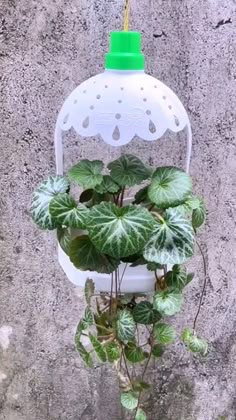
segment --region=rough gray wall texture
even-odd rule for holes
[[[31,222],[28,209],[32,190],[43,178],[54,171],[53,130],[57,113],[64,99],[81,81],[102,70],[104,53],[107,49],[108,31],[121,28],[123,0],[76,0],[69,2],[65,0],[2,0],[0,13],[2,21],[0,62],[1,66],[1,106],[0,181],[1,185],[0,240],[0,266],[1,273],[0,296],[0,420],[119,420],[123,418],[117,400],[118,392],[114,374],[106,366],[90,372],[83,366],[73,347],[73,335],[77,321],[83,308],[83,300],[76,290],[66,279],[57,263],[54,235],[39,232]],[[186,106],[192,121],[194,137],[192,172],[196,190],[204,196],[208,207],[208,222],[200,237],[207,258],[208,274],[207,290],[197,330],[211,342],[211,353],[204,362],[186,353],[180,343],[171,348],[155,371],[150,372],[156,382],[149,406],[149,415],[152,420],[236,420],[236,344],[235,340],[236,310],[235,260],[233,260],[235,224],[233,218],[235,195],[235,111],[236,67],[235,62],[236,0],[131,0],[131,24],[133,29],[141,30],[144,36],[143,48],[147,58],[147,70],[174,89]],[[171,141],[161,140],[157,143],[148,144],[135,141],[125,149],[158,163],[182,163],[183,150],[178,139]],[[202,281],[201,257],[197,255],[194,261],[197,272],[196,279],[188,289],[183,314],[175,319],[179,329],[193,321]],[[115,156],[119,151],[107,148],[104,144],[73,139],[67,144],[66,155],[76,153],[77,159],[81,156]]]

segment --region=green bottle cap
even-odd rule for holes
[[[105,59],[105,69],[126,70],[143,70],[145,62],[144,56],[141,52],[141,34],[138,32],[128,31],[124,31],[120,32],[114,31],[116,32],[111,32],[110,39],[110,52],[106,54]]]

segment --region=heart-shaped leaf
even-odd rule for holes
[[[193,228],[189,220],[188,220],[179,212],[175,209],[168,209],[160,220],[157,220],[153,233],[146,245],[143,253],[144,257],[147,261],[154,262],[161,264],[181,264],[191,257],[194,253],[194,233]]]
[[[132,342],[128,342],[124,349],[124,351],[125,355],[128,361],[132,363],[141,363],[144,359],[145,361],[145,354],[142,349],[141,347],[136,346],[136,344]]]
[[[141,160],[136,157],[132,155],[126,154],[128,155],[123,155],[118,159],[108,164],[108,168],[110,169],[110,174],[114,181],[122,187],[129,186],[133,186],[139,184],[144,180],[150,177],[151,173],[150,168],[145,165]]]
[[[180,311],[182,305],[183,299],[182,294],[177,291],[173,289],[174,290],[165,290],[156,292],[154,296],[153,304],[154,308],[162,314],[165,315],[171,316]]]
[[[69,185],[68,180],[61,176],[56,176],[54,177],[49,177],[47,180],[40,184],[38,188],[34,191],[32,200],[31,209],[31,214],[34,221],[37,225],[43,229],[54,230],[58,224],[52,217],[49,212],[49,205],[52,199],[58,194],[67,192],[69,189]]]
[[[153,229],[155,222],[153,218],[147,210],[133,205],[121,208],[116,206],[115,204],[102,202],[101,204],[94,206],[91,210],[87,220],[87,228],[92,241],[100,251],[117,258],[124,257],[137,253],[143,248]]]
[[[130,392],[125,392],[121,393],[121,403],[123,407],[129,410],[134,410],[138,405],[138,394],[132,391],[128,391]]]
[[[106,193],[111,193],[113,194],[119,191],[120,190],[120,186],[117,184],[115,182],[109,175],[104,175],[103,178],[102,182],[98,185],[95,186],[95,188],[96,192],[101,194]]]
[[[67,194],[66,193],[62,194],[59,194],[51,200],[49,207],[49,211],[52,218],[56,220],[59,225],[74,228],[85,229],[86,225],[86,221],[89,211],[85,205],[81,204],[77,204],[75,200]]]
[[[119,359],[120,357],[120,350],[119,345],[114,342],[109,343],[105,344],[105,348],[107,355],[108,361],[111,363]]]
[[[199,206],[199,198],[194,196],[190,195],[185,201],[184,203],[177,206],[176,209],[184,215],[192,215],[193,210],[197,209]]]
[[[190,176],[185,172],[178,168],[172,167],[160,167],[153,174],[151,183],[148,189],[148,196],[150,200],[158,206],[158,208],[165,208],[178,206],[178,205],[183,203],[191,193],[192,189],[192,182]]]
[[[103,169],[103,162],[99,160],[90,161],[86,159],[85,160],[81,160],[78,164],[74,165],[68,172],[68,176],[70,180],[74,181],[80,185],[84,188],[89,189],[93,188],[97,185],[101,183],[102,183],[103,177],[101,173]]]
[[[153,305],[149,302],[148,301],[144,301],[137,304],[136,305],[133,310],[132,314],[136,323],[147,325],[152,324],[160,320],[161,319],[161,315],[160,314],[157,310],[153,309]]]
[[[156,324],[154,328],[154,336],[156,340],[160,343],[164,345],[170,344],[175,340],[176,334],[175,330],[171,325],[163,323],[158,323],[160,324]]]
[[[89,338],[94,350],[95,351],[98,358],[101,362],[106,362],[107,359],[105,350],[100,342],[97,338],[97,337],[91,334],[89,334]]]
[[[174,265],[171,271],[167,272],[165,279],[168,286],[173,288],[176,289],[181,290],[186,286],[188,282],[187,273],[185,267],[175,264],[177,265]]]
[[[71,261],[75,266],[77,268],[86,271],[95,271],[101,273],[111,273],[119,266],[119,261],[115,259],[100,252],[91,241],[87,235],[83,235],[77,237],[71,241],[69,256]]]
[[[195,229],[200,227],[205,221],[206,216],[206,212],[204,203],[202,199],[198,199],[198,207],[197,207],[193,210],[192,217],[192,224]]]
[[[119,339],[120,340],[124,342],[132,341],[134,337],[135,333],[136,325],[132,315],[131,314],[127,309],[123,309],[125,310],[121,310],[118,314],[118,318],[116,322],[116,325],[117,335]]]

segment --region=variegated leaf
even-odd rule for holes
[[[150,177],[151,171],[149,167],[144,164],[141,160],[136,157],[132,155],[126,154],[128,155],[123,155],[118,159],[108,164],[108,168],[110,169],[110,174],[114,181],[122,187],[135,185],[139,184],[144,180]]]
[[[188,283],[187,273],[185,267],[177,264],[175,265],[174,265],[171,271],[167,272],[165,279],[168,286],[179,290],[182,290]]]
[[[189,220],[188,220],[179,212],[175,209],[168,209],[160,220],[157,220],[153,233],[146,245],[143,253],[144,257],[147,261],[154,262],[161,264],[181,264],[191,257],[194,253],[194,233],[193,228]]]
[[[166,345],[170,344],[175,340],[176,334],[175,329],[171,325],[163,323],[158,323],[160,324],[156,324],[154,328],[154,336],[157,341],[161,344]]]
[[[150,302],[146,301],[142,301],[135,306],[132,312],[135,322],[141,324],[147,325],[152,324],[156,322],[161,319],[161,316],[159,312],[158,314],[158,311],[154,309],[152,304]]]
[[[54,177],[50,176],[47,180],[40,184],[38,188],[34,191],[32,200],[31,209],[31,214],[34,221],[37,225],[43,229],[54,230],[58,224],[52,217],[49,212],[49,206],[52,199],[56,196],[61,193],[66,193],[69,189],[69,183],[67,179],[61,176],[56,176]]]
[[[108,175],[104,175],[103,178],[102,182],[100,184],[95,186],[95,189],[97,193],[103,194],[108,192],[113,194],[119,191],[120,190],[120,186]]]
[[[134,338],[136,326],[135,322],[131,313],[126,309],[122,310],[118,313],[118,318],[116,322],[117,335],[120,340],[124,342],[126,342],[130,341]]]
[[[70,196],[65,193],[63,194],[59,194],[50,202],[49,209],[50,215],[62,226],[74,228],[85,229],[86,227],[86,221],[89,211],[85,205],[81,204],[77,204],[75,200]]]
[[[144,246],[147,240],[151,235],[155,222],[153,218],[147,210],[133,205],[121,208],[116,206],[115,204],[104,202],[93,207],[90,212],[87,222],[87,228],[92,241],[100,251],[117,258],[125,257],[139,252]]]
[[[150,200],[158,206],[158,208],[165,208],[178,206],[178,205],[183,203],[191,193],[192,189],[192,182],[190,176],[185,172],[178,168],[172,167],[160,167],[153,174],[151,183],[148,189],[148,196]]]
[[[159,291],[155,293],[153,301],[153,305],[155,309],[163,315],[167,315],[170,316],[180,311],[182,305],[183,299],[182,294],[179,292],[175,290],[162,290],[164,291]]]

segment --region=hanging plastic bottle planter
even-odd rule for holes
[[[127,144],[136,136],[147,141],[153,141],[158,139],[168,130],[177,133],[186,129],[187,139],[187,148],[186,169],[188,173],[190,161],[192,140],[191,135],[191,128],[188,116],[180,100],[171,89],[155,78],[146,74],[144,70],[144,56],[141,52],[141,33],[128,31],[126,32],[112,32],[110,40],[110,50],[105,59],[105,71],[85,81],[72,92],[62,106],[56,124],[55,139],[56,166],[58,175],[63,175],[63,152],[62,133],[73,128],[80,136],[100,136],[107,144],[117,147]],[[153,291],[156,279],[152,272],[148,270],[145,265],[140,265],[135,268],[122,262],[119,267],[120,274],[125,271],[122,281],[121,289],[122,293],[141,292],[149,292]],[[76,285],[83,287],[88,277],[92,278],[98,291],[111,291],[111,275],[109,274],[78,270],[59,244],[59,262],[69,280]]]

